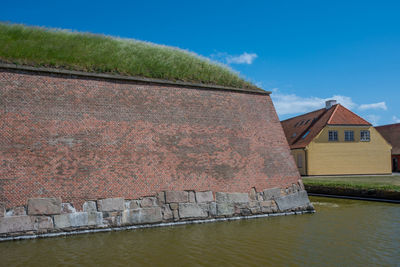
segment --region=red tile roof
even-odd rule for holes
[[[328,121],[329,126],[330,125],[371,125],[369,122],[360,117],[343,106],[339,104],[338,104],[334,106],[335,110],[332,115]]]
[[[306,147],[326,125],[371,125],[371,124],[346,108],[339,104],[337,104],[328,109],[323,108],[312,112],[285,120],[281,122],[282,126],[291,149]]]
[[[386,141],[392,145],[392,154],[395,155],[400,155],[400,123],[396,123],[398,124],[393,124],[376,127],[375,127],[378,131],[386,140]]]

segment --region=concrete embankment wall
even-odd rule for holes
[[[84,212],[84,203],[112,198],[120,198],[126,200],[138,200],[167,191],[204,192],[232,192],[249,193],[253,188],[258,192],[271,188],[280,188],[285,190],[298,182],[300,178],[272,103],[268,93],[260,91],[158,81],[137,78],[12,66],[0,64],[0,200],[9,216],[25,216],[23,210],[29,214],[29,199],[49,198],[68,203],[77,213]],[[56,215],[44,213],[42,215],[52,215],[52,223],[56,225]],[[95,212],[109,212],[100,209]]]

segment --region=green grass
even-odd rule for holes
[[[49,67],[99,73],[114,73],[124,75],[199,83],[241,88],[257,89],[255,85],[245,80],[227,66],[213,62],[205,58],[184,50],[130,39],[124,39],[101,35],[74,32],[63,30],[50,29],[13,24],[0,23],[0,61],[4,63],[11,63],[23,65]]]
[[[369,190],[373,189],[377,190],[392,191],[400,192],[400,176],[350,176],[346,177],[342,176],[338,177],[303,177],[303,181],[304,185],[309,186],[321,186],[337,188],[345,188],[364,189]]]

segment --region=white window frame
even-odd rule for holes
[[[337,142],[339,140],[338,131],[336,130],[329,130],[328,133],[328,140],[332,142]],[[331,137],[332,135],[332,139]]]
[[[354,141],[354,131],[352,130],[345,130],[345,141],[350,142]]]
[[[365,142],[369,142],[371,140],[370,135],[370,131],[368,130],[361,130],[360,133],[360,141]]]

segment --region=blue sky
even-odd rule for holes
[[[324,100],[334,98],[375,125],[379,125],[400,122],[400,1],[311,1],[290,0],[282,1],[109,1],[56,1],[3,1],[0,13],[0,20],[10,22],[90,32],[148,41],[160,44],[175,46],[224,63],[264,89],[273,91],[272,97],[280,118],[284,119],[323,107]]]

